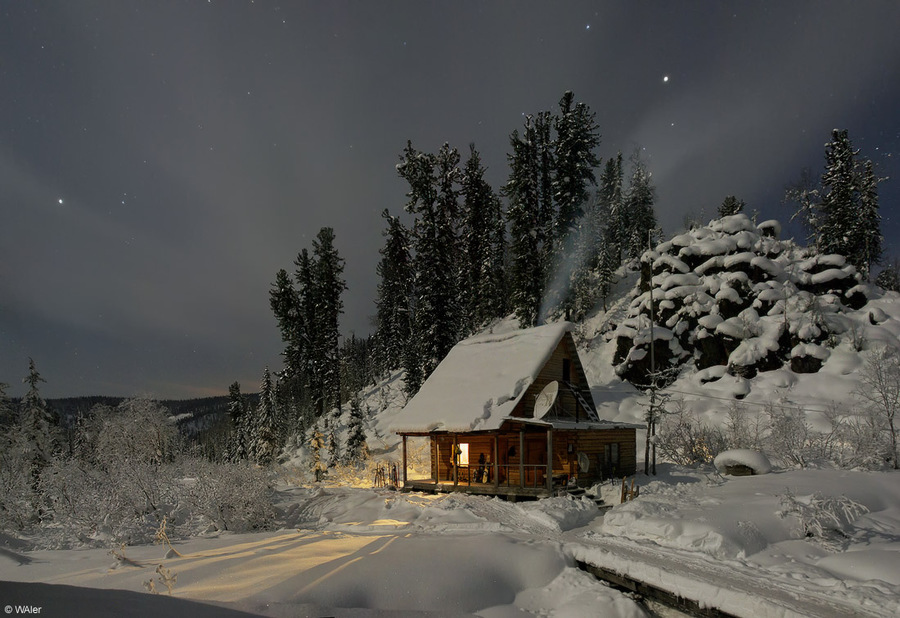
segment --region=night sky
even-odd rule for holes
[[[223,394],[236,379],[246,392],[256,390],[265,365],[278,369],[282,347],[267,297],[277,269],[293,270],[293,260],[323,225],[335,228],[337,248],[346,260],[343,333],[370,333],[384,208],[401,213],[407,188],[393,169],[408,138],[419,150],[436,150],[445,140],[465,154],[474,140],[496,189],[507,179],[508,135],[523,124],[523,114],[554,108],[567,88],[594,110],[602,135],[601,158],[642,148],[657,189],[657,214],[668,235],[681,229],[686,213],[711,219],[725,195],[736,194],[763,218],[790,218],[779,199],[804,166],[821,175],[825,143],[834,127],[847,128],[854,145],[890,179],[879,187],[884,232],[892,256],[898,253],[900,169],[900,1],[712,2],[145,2],[68,0],[44,2],[7,1],[0,5],[0,377],[19,397],[31,356],[45,379],[43,396],[113,395],[176,398]]]

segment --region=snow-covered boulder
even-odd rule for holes
[[[735,474],[735,470],[739,470],[743,468],[749,469],[753,475],[765,474],[769,473],[772,468],[771,464],[766,456],[760,452],[748,449],[733,449],[722,452],[715,457],[714,462],[716,469],[725,474]]]
[[[692,363],[696,371],[723,364],[733,376],[754,379],[758,373],[777,371],[789,366],[802,373],[817,373],[828,358],[823,343],[838,344],[840,335],[846,331],[849,312],[869,302],[856,269],[842,255],[817,253],[814,249],[801,247],[792,240],[778,240],[778,222],[770,221],[755,226],[744,213],[718,219],[664,242],[642,256],[641,284],[616,332],[617,346],[613,361],[619,377],[638,385],[647,383],[651,340],[649,335],[651,310],[654,317],[654,350],[658,368]],[[869,321],[876,325],[885,317],[872,312]]]

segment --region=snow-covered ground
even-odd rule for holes
[[[599,514],[593,502],[558,499],[515,505],[498,500],[461,495],[432,496],[383,490],[333,487],[310,489],[284,487],[280,493],[280,531],[249,534],[221,534],[174,544],[180,556],[159,545],[114,548],[125,560],[100,549],[37,551],[28,552],[5,546],[0,553],[0,604],[43,606],[42,615],[127,615],[119,612],[129,609],[136,615],[202,615],[194,605],[164,605],[146,590],[145,582],[152,579],[157,590],[167,597],[165,583],[156,571],[159,564],[176,578],[171,596],[265,616],[376,615],[426,612],[440,616],[472,615],[509,616],[525,613],[592,616],[600,606],[610,616],[643,616],[638,604],[576,568],[560,537],[563,532],[589,523]],[[23,587],[5,582],[41,582],[52,586]],[[61,585],[110,590],[106,593]]]
[[[634,600],[603,585],[574,565],[576,559],[604,566],[743,616],[894,616],[900,614],[900,473],[798,470],[748,477],[721,477],[714,473],[663,466],[657,481],[641,482],[639,498],[601,514],[590,500],[561,497],[516,504],[481,496],[404,494],[388,490],[345,487],[282,487],[279,493],[279,531],[245,534],[216,534],[174,544],[180,556],[159,545],[125,547],[123,560],[102,549],[23,551],[10,542],[0,550],[0,604],[42,606],[42,615],[130,615],[205,615],[191,601],[216,604],[207,615],[221,615],[227,609],[268,616],[328,615],[345,616],[406,614],[508,616],[528,614],[570,616],[641,616],[645,611]],[[170,602],[157,568],[160,564],[176,578]],[[618,495],[618,487],[600,487],[609,500]],[[144,584],[151,579],[162,595],[150,595]],[[42,582],[39,588],[11,582]]]

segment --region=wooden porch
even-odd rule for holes
[[[494,496],[537,498],[555,495],[558,490],[567,486],[572,471],[559,456],[555,466],[553,454],[553,430],[543,427],[536,431],[526,431],[523,425],[518,431],[497,431],[461,434],[450,432],[443,434],[403,434],[403,487],[405,491],[448,492],[461,492]],[[427,436],[430,440],[431,474],[428,479],[410,479],[407,475],[407,438],[411,435]]]
[[[415,480],[407,480],[403,486],[402,491],[406,492],[413,491],[418,491],[430,493],[451,493],[456,492],[480,495],[503,497],[509,500],[514,501],[520,498],[525,499],[535,499],[548,497],[556,495],[556,491],[565,485],[561,485],[549,491],[546,487],[525,487],[497,485],[489,483],[455,484],[450,481],[436,481],[432,479],[417,479]]]

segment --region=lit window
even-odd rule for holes
[[[466,443],[460,443],[459,446],[460,451],[459,454],[459,460],[458,465],[465,466],[469,464],[469,445]]]

